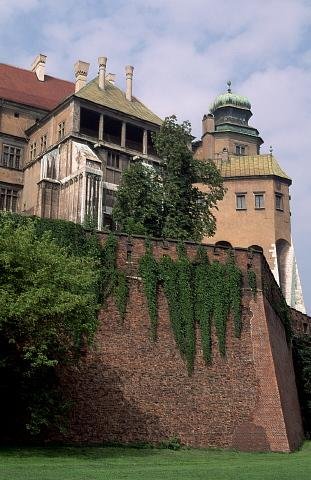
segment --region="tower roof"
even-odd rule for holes
[[[251,110],[251,104],[247,97],[231,92],[231,83],[229,80],[227,83],[228,87],[227,92],[221,94],[216,97],[214,101],[210,106],[210,112],[213,113],[219,108],[223,107],[232,106],[242,109],[247,110]]]
[[[276,159],[273,155],[270,154],[266,155],[240,156],[230,154],[228,160],[216,159],[215,163],[223,178],[231,178],[272,176],[281,178],[291,183],[291,179],[287,175],[281,168]]]

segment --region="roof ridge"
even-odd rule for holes
[[[112,84],[111,82],[107,81],[107,87],[104,91],[100,89],[97,82],[98,76],[96,76],[77,92],[74,94],[79,98],[83,98],[90,101],[107,108],[113,109],[142,120],[144,120],[157,125],[161,125],[162,119],[143,103],[140,99],[133,95],[132,97],[132,101],[127,100],[125,92],[118,86]]]
[[[4,66],[12,68],[23,71],[28,73],[35,74],[33,71],[25,68],[6,63],[0,62],[0,66]],[[44,76],[51,78],[74,85],[75,83],[75,82],[57,77],[47,74]]]

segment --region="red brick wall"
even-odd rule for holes
[[[291,308],[291,317],[293,329],[295,334],[299,335],[304,334],[311,335],[311,317],[308,315]]]
[[[155,344],[150,340],[149,317],[140,279],[130,278],[130,297],[125,320],[121,326],[113,300],[109,299],[107,307],[100,314],[100,325],[93,350],[84,357],[78,367],[64,374],[64,383],[74,402],[69,432],[66,439],[75,442],[99,443],[104,442],[159,442],[174,436],[178,436],[183,444],[194,446],[228,447],[246,450],[265,450],[288,451],[298,445],[302,439],[301,421],[292,369],[291,355],[286,343],[283,327],[259,291],[255,302],[250,291],[245,289],[243,299],[243,331],[240,339],[234,338],[232,319],[228,323],[226,359],[219,356],[215,335],[213,339],[213,364],[207,367],[203,361],[199,336],[197,331],[197,351],[194,372],[190,378],[174,341],[170,326],[166,299],[162,291],[159,292],[159,320],[158,339]],[[144,253],[144,239],[136,239],[132,243],[131,263],[126,264],[127,238],[120,236],[118,260],[120,268],[125,268],[131,277],[135,277],[138,258]],[[236,251],[237,262],[245,272],[250,261],[257,274],[260,289],[261,256],[257,254],[251,259],[247,252]],[[163,248],[163,242],[154,243],[154,254],[159,257],[166,253],[176,257],[176,245],[169,243],[169,249]],[[196,246],[190,243],[187,248],[190,256],[195,254]],[[226,257],[226,252],[222,249],[215,258],[222,260]],[[208,247],[210,258],[214,257],[214,248]],[[288,409],[293,408],[292,422]],[[275,334],[278,338],[275,342],[270,340]]]

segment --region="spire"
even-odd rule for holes
[[[230,93],[232,92],[231,87],[231,81],[229,80],[227,81],[227,85],[228,89],[227,87],[227,92]]]

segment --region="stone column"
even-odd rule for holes
[[[147,130],[144,130],[143,133],[143,154],[146,155],[147,155],[148,151],[147,142],[148,137]]]
[[[100,114],[99,124],[98,139],[99,141],[103,141],[103,137],[104,121],[104,115],[102,114]]]
[[[121,145],[124,149],[126,146],[126,122],[122,122],[121,137]]]

